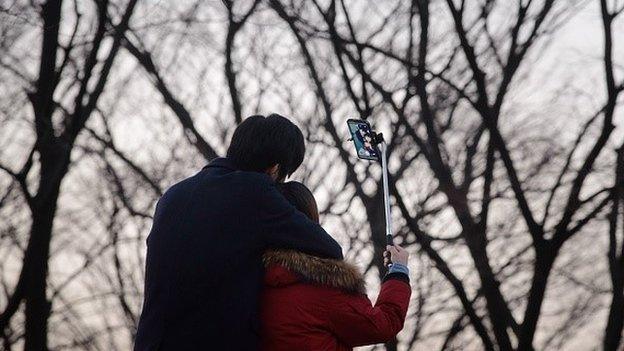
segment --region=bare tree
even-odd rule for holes
[[[120,46],[123,33],[130,20],[136,1],[130,1],[112,37],[113,42],[103,62],[98,62],[100,48],[106,36],[106,22],[109,16],[108,1],[98,1],[98,26],[92,38],[90,51],[80,73],[82,77],[77,83],[79,87],[72,104],[68,109],[55,100],[55,94],[67,64],[71,59],[70,55],[74,45],[73,35],[65,48],[59,42],[59,31],[61,20],[62,1],[54,0],[43,3],[40,14],[43,28],[38,78],[33,91],[27,92],[34,112],[35,143],[19,171],[15,171],[5,166],[0,167],[18,182],[31,213],[32,220],[28,244],[24,253],[23,264],[18,281],[0,318],[0,329],[4,330],[21,303],[25,301],[25,348],[31,350],[47,350],[47,320],[50,313],[50,303],[46,297],[49,249],[61,184],[70,167],[72,149],[78,136],[97,104]],[[35,154],[38,155],[37,180],[36,193],[30,189],[28,178],[33,167]],[[54,116],[60,110],[63,118],[60,126],[55,126]],[[61,64],[57,66],[57,55],[61,48],[64,52]],[[99,73],[93,69],[99,64]],[[80,18],[76,9],[76,22]]]
[[[616,351],[621,346],[622,316],[622,139],[616,128],[623,88],[615,48],[623,5],[617,1],[491,0],[398,0],[390,2],[329,0],[300,1],[142,2],[140,1],[49,1],[41,8],[23,0],[2,5],[0,27],[0,78],[23,88],[0,88],[0,157],[0,254],[9,258],[0,263],[0,321],[4,348],[46,349],[125,350],[131,346],[141,305],[145,241],[153,205],[168,186],[222,153],[235,126],[249,113],[279,112],[293,117],[303,130],[308,146],[306,163],[296,175],[317,194],[324,224],[345,247],[347,259],[357,262],[365,272],[373,293],[385,271],[381,258],[385,239],[379,167],[355,159],[343,122],[352,116],[368,119],[388,136],[390,160],[390,188],[397,241],[412,251],[412,285],[415,292],[404,331],[393,341],[372,349],[509,350],[562,349],[587,330],[604,332],[603,348]],[[572,90],[567,82],[543,78],[544,60],[561,54],[551,51],[569,20],[599,8],[604,47],[588,74],[601,78],[595,92]],[[33,36],[41,43],[41,50],[26,49]],[[525,91],[540,91],[546,99],[531,98]],[[576,108],[581,112],[571,118],[567,112]],[[595,349],[600,341],[587,341]]]

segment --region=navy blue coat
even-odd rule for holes
[[[220,158],[213,161],[197,174],[174,185],[164,194],[157,204],[152,228],[147,240],[147,249],[144,303],[135,341],[135,351],[160,350],[252,350],[257,348],[259,339],[259,299],[263,274],[262,253],[269,248],[289,248],[324,257],[342,259],[341,247],[317,224],[298,211],[279,193],[270,177],[263,173],[238,171],[227,158]]]

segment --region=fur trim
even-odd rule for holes
[[[331,259],[325,259],[290,250],[271,250],[264,253],[263,260],[265,267],[269,267],[273,265],[279,265],[300,276],[304,282],[316,285],[326,286],[339,289],[351,293],[365,293],[365,283],[362,274],[355,266],[343,261]]]

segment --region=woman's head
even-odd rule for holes
[[[298,210],[303,213],[315,222],[319,223],[319,214],[317,204],[311,191],[306,186],[299,182],[293,181],[282,183],[278,183],[278,188],[285,198]]]

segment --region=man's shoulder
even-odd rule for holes
[[[196,176],[198,175],[194,175],[190,177],[188,177],[177,182],[170,186],[165,192],[163,196],[170,195],[180,192],[184,192],[185,190],[193,188],[193,186],[197,181]]]
[[[213,168],[205,168],[196,174],[180,181],[174,184],[167,189],[161,198],[161,202],[169,202],[201,196],[217,197],[228,196],[240,197],[240,194],[244,194],[245,201],[256,201],[253,199],[258,199],[263,198],[276,191],[273,180],[267,175],[262,173],[233,170],[221,170]]]

